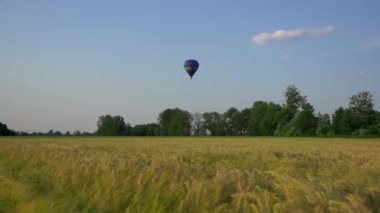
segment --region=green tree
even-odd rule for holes
[[[239,121],[237,125],[238,125],[238,134],[241,135],[247,135],[249,122],[251,114],[251,110],[250,108],[246,108],[240,111],[239,116],[238,121]]]
[[[333,130],[336,135],[351,135],[352,133],[352,120],[353,120],[351,111],[348,109],[344,109],[343,107],[339,107],[334,113],[332,117],[332,124]]]
[[[54,136],[54,130],[50,129],[52,130],[50,130],[45,134],[49,136]]]
[[[278,116],[278,125],[274,135],[296,136],[300,136],[306,134],[312,134],[313,128],[316,124],[313,107],[307,101],[307,97],[302,95],[300,90],[299,90],[293,85],[286,87],[284,94],[286,100],[284,105],[281,111]]]
[[[190,135],[191,133],[191,126],[192,118],[190,113],[184,110],[178,109],[180,108],[176,108],[174,109],[167,109],[160,113],[158,118],[160,129],[160,135],[181,136]]]
[[[132,128],[131,133],[132,131],[131,135],[136,136],[154,136],[158,135],[159,131],[159,127],[158,124],[154,123],[149,123],[151,124],[146,124],[136,125]]]
[[[365,92],[360,92],[350,98],[349,107],[350,110],[352,114],[353,123],[353,128],[356,129],[362,129],[366,128],[370,125],[371,125],[375,124],[376,120],[376,113],[373,109],[373,96],[367,91],[363,91]]]
[[[224,135],[223,124],[222,115],[217,112],[207,112],[202,114],[204,121],[204,126],[207,132],[212,136],[219,136]]]
[[[0,122],[0,136],[15,136],[15,132],[9,129],[8,129],[7,125]]]
[[[260,125],[266,114],[267,109],[269,104],[263,101],[255,101],[252,107],[251,114],[248,126],[248,134],[251,135],[265,135],[265,133],[261,132],[260,129]]]
[[[78,130],[77,130],[73,132],[73,135],[76,136],[80,136],[83,134]]]
[[[301,108],[306,102],[306,96],[302,96],[301,93],[301,91],[297,89],[294,85],[291,85],[287,87],[285,92],[284,94],[286,99],[286,103],[285,108],[286,106],[287,111],[290,115],[290,118],[293,118],[297,112],[299,108]]]
[[[272,102],[269,103],[261,101],[256,101],[253,105],[251,110],[251,114],[248,126],[248,134],[251,135],[273,135],[278,125],[280,120],[279,117],[282,109],[281,106]]]
[[[271,101],[268,105],[265,115],[262,120],[260,124],[259,131],[264,135],[274,135],[276,129],[281,119],[280,119],[282,108],[279,104],[276,104],[272,102]]]
[[[299,130],[300,134],[303,136],[310,136],[315,135],[315,133],[317,126],[318,125],[316,116],[314,114],[314,109],[312,105],[308,103],[305,103],[302,107],[302,111],[301,111],[296,115],[295,120],[296,129]]]
[[[103,116],[100,116],[98,120],[97,125],[98,129],[97,130],[97,134],[103,136],[118,136],[131,134],[128,131],[128,127],[124,120],[124,118],[120,116],[116,116],[107,115]]]
[[[239,121],[240,116],[240,112],[234,107],[232,107],[228,109],[223,115],[224,130],[226,135],[238,135],[239,131],[239,125],[240,119]]]
[[[58,131],[55,131],[54,134],[54,136],[62,136],[63,135],[62,132]]]
[[[316,131],[316,135],[319,136],[327,136],[331,134],[332,127],[330,118],[329,114],[318,114],[318,126]]]

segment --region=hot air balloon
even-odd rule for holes
[[[184,68],[192,80],[193,75],[195,74],[199,67],[199,63],[195,60],[191,59],[187,60],[186,60],[184,64]]]

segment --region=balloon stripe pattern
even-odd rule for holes
[[[188,59],[190,60],[186,60],[184,64],[184,68],[186,72],[187,72],[191,79],[192,79],[193,75],[195,74],[199,67],[199,63],[196,60],[192,59]]]

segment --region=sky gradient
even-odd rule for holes
[[[272,101],[278,103],[284,103],[283,93],[286,87],[293,84],[301,90],[318,112],[331,113],[340,106],[347,107],[350,96],[361,91],[370,91],[374,98],[375,109],[380,110],[380,0],[340,1],[323,0],[315,1],[232,1],[228,0],[210,1],[184,1],[166,0],[160,1],[36,0],[1,0],[0,5],[0,122],[7,124],[9,128],[19,131],[47,131],[51,129],[63,131],[95,131],[98,117],[107,114],[123,116],[132,125],[157,121],[157,115],[167,108],[177,107],[193,112],[225,111],[233,106],[239,109],[249,107],[257,100]],[[198,60],[201,66],[191,81],[183,68],[183,62],[189,58]]]

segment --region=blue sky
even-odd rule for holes
[[[98,117],[105,114],[120,115],[132,124],[156,122],[158,114],[166,108],[179,107],[191,112],[224,111],[233,106],[239,109],[251,106],[254,101],[261,100],[283,103],[283,92],[287,86],[294,84],[306,95],[317,112],[331,113],[340,106],[347,107],[350,96],[360,91],[370,91],[374,97],[376,110],[380,109],[380,9],[380,2],[376,0],[348,1],[338,0],[303,1],[233,1],[229,0],[207,1],[185,1],[165,0],[161,1],[35,0],[1,0],[0,5],[0,122],[6,123],[11,129],[28,131],[67,130],[95,131]],[[191,81],[183,69],[183,62],[190,58],[197,59],[201,66]]]

